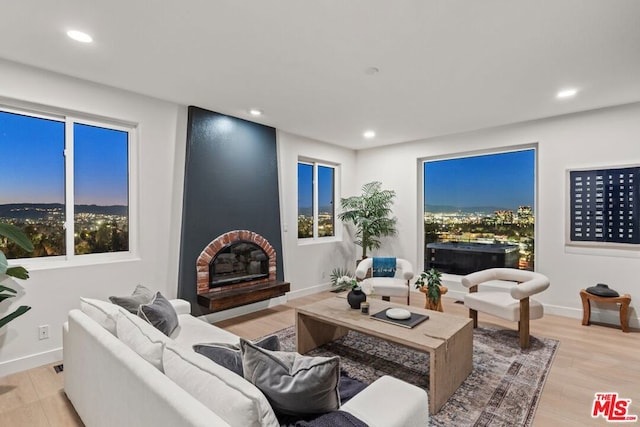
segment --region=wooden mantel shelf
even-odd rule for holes
[[[224,310],[253,303],[284,295],[285,293],[290,291],[290,283],[279,281],[269,281],[269,282],[245,286],[232,289],[213,291],[198,295],[197,300],[199,305],[205,307],[212,312]]]

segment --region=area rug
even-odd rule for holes
[[[437,414],[430,416],[430,426],[531,426],[538,403],[555,354],[559,344],[557,340],[532,336],[530,349],[520,350],[518,333],[514,331],[477,327],[474,331],[473,371]],[[351,331],[344,337],[314,350],[307,354],[318,356],[340,355],[341,366],[349,376],[368,384],[383,375],[390,375],[416,385],[428,391],[429,385],[429,355],[373,337]],[[295,351],[295,331],[293,326],[277,332],[283,350]]]

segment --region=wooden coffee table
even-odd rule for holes
[[[357,310],[351,309],[344,298],[336,297],[319,301],[296,309],[296,327],[297,351],[303,354],[317,347],[346,335],[349,330],[355,331],[418,350],[428,352],[430,356],[429,407],[432,414],[437,413],[448,399],[453,394],[472,371],[473,328],[472,320],[443,313],[379,300],[370,300],[370,315],[385,309],[394,307],[409,309],[413,313],[427,314],[430,318],[411,329],[373,319]]]

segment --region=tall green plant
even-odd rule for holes
[[[367,258],[367,250],[378,249],[381,245],[380,237],[396,235],[396,217],[391,217],[393,201],[396,195],[394,190],[383,190],[381,182],[375,181],[363,185],[361,195],[341,199],[342,212],[338,216],[341,220],[353,223],[356,230],[355,243],[362,247],[362,259]]]
[[[0,223],[0,236],[13,242],[26,251],[31,252],[35,249],[27,236],[18,228],[10,224]],[[0,250],[0,278],[5,275],[25,280],[29,278],[28,271],[23,267],[19,266],[9,267],[7,258],[4,253]],[[28,306],[19,306],[16,310],[0,319],[0,327],[2,327],[11,321],[25,313],[32,308]],[[17,294],[16,290],[0,284],[0,303],[6,299],[13,297]]]

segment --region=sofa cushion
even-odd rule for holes
[[[163,351],[163,364],[166,375],[182,388],[205,405],[232,426],[279,426],[276,416],[264,395],[254,386],[246,380],[194,351],[172,344],[167,344]]]
[[[294,352],[272,351],[263,349],[244,339],[240,338],[240,346],[243,357],[243,363],[244,377],[259,388],[267,397],[273,408],[277,412],[292,415],[304,415],[322,413],[338,409],[340,405],[340,399],[338,389],[340,373],[338,356],[330,357],[315,357],[303,356]]]
[[[239,340],[238,336],[218,327],[212,325],[201,319],[188,314],[183,314],[178,316],[179,320],[179,325],[170,336],[176,344],[191,350],[193,345],[205,342],[212,342],[230,344],[238,344]]]
[[[162,351],[164,344],[172,340],[144,320],[121,308],[121,314],[118,318],[116,323],[117,337],[126,345],[162,372],[163,371],[162,360]]]
[[[120,310],[118,306],[104,301],[81,297],[80,300],[80,310],[108,331],[114,335],[116,335],[116,324],[117,318],[120,314]]]
[[[138,307],[142,304],[146,304],[150,302],[154,299],[155,295],[153,291],[141,285],[137,285],[132,295],[130,296],[110,296],[109,299],[111,302],[120,306],[132,313],[137,315]]]
[[[205,356],[213,361],[243,377],[242,356],[239,345],[219,343],[204,343],[202,344],[197,344],[193,346],[194,351]],[[256,346],[273,351],[280,351],[280,343],[277,335],[271,335],[253,342]]]
[[[157,292],[155,298],[149,303],[139,305],[137,315],[145,320],[167,336],[171,335],[178,325],[178,317],[176,311],[170,302],[159,292]]]

